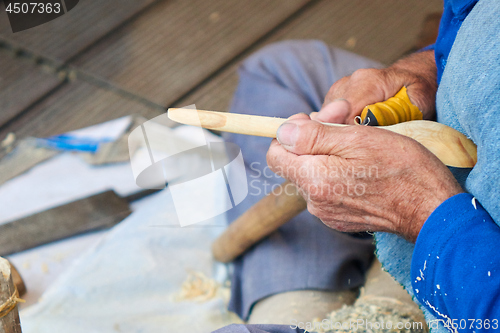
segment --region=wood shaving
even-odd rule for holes
[[[428,332],[427,326],[423,324],[419,326],[416,322],[415,315],[412,310],[404,307],[399,301],[391,302],[387,299],[377,297],[377,302],[357,302],[353,306],[344,305],[342,308],[331,313],[327,320],[331,323],[345,323],[345,329],[331,328],[322,330],[320,325],[321,321],[317,321],[319,329],[318,332],[353,333],[357,332],[384,333],[424,333]],[[391,322],[394,326],[389,328],[388,326],[376,328],[372,327],[366,330],[359,327],[353,330],[349,323],[356,323],[359,319],[366,323],[386,323]],[[396,328],[397,323],[401,323],[404,328]]]
[[[181,290],[174,298],[175,301],[186,301],[205,302],[212,299],[216,297],[218,290],[220,286],[214,279],[211,279],[201,272],[190,272],[185,280],[182,285]]]
[[[57,253],[57,254],[53,256],[53,260],[59,263],[60,263],[65,259],[67,255],[62,253]]]

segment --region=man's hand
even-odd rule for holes
[[[336,127],[324,125],[309,119],[308,115],[300,114],[292,117],[278,129],[278,141],[273,140],[267,156],[267,162],[274,172],[296,184],[303,194],[308,204],[308,210],[319,218],[327,225],[337,230],[353,232],[364,231],[384,231],[398,234],[411,241],[415,241],[423,224],[431,213],[444,201],[450,197],[463,191],[446,166],[424,147],[413,139],[382,129],[366,126],[356,126]]]
[[[422,111],[424,119],[433,119],[435,111],[435,96],[437,88],[437,71],[434,56],[434,51],[416,53],[400,60],[388,68],[380,69],[361,69],[356,71],[351,75],[338,80],[330,89],[326,96],[322,109],[316,115],[312,116],[314,120],[332,123],[354,124],[354,118],[360,115],[363,108],[367,105],[384,101],[395,95],[403,86],[407,87],[408,95],[412,103]]]

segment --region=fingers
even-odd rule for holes
[[[297,184],[297,172],[289,172],[290,169],[295,170],[300,168],[302,161],[298,160],[296,155],[290,152],[282,147],[275,138],[271,144],[266,157],[268,165],[273,172],[279,176],[291,181]]]
[[[418,82],[413,84],[407,85],[407,90],[408,96],[412,104],[418,107],[423,114],[423,118],[427,120],[432,120],[435,115],[434,106],[435,94],[435,90],[429,89],[429,85]]]
[[[435,96],[437,88],[436,67],[433,52],[426,51],[414,54],[399,61],[389,67],[382,69],[369,68],[356,70],[352,75],[344,77],[333,84],[326,95],[323,106],[316,119],[323,122],[333,122],[349,124],[354,124],[355,117],[359,116],[365,106],[386,100],[395,95],[403,86],[407,87],[410,99],[423,113],[425,119],[430,119],[434,117]],[[339,103],[338,99],[343,99],[347,103]]]
[[[321,122],[332,123],[344,124],[348,122],[349,115],[352,113],[350,103],[345,99],[341,98],[336,100],[326,105],[315,115],[314,119]]]
[[[311,119],[307,114],[303,113],[298,113],[293,115],[288,118],[289,120],[302,119]]]
[[[354,118],[360,115],[363,108],[367,105],[383,101],[392,96],[393,92],[387,81],[387,76],[384,70],[370,69],[359,69],[350,76],[337,81],[330,89],[326,97],[322,108],[319,113],[321,121],[326,122],[332,122],[348,124],[354,124]]]
[[[329,126],[307,119],[296,119],[287,121],[281,125],[277,132],[277,141],[288,151],[298,155],[337,155],[343,148],[354,140],[353,135],[356,135],[356,131],[354,131],[348,127],[341,127]]]
[[[348,89],[349,85],[349,81],[351,80],[351,76],[347,76],[340,79],[333,84],[326,95],[324,100],[323,107],[337,99],[342,98],[346,90]]]

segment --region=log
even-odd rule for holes
[[[17,290],[12,279],[11,272],[11,268],[10,264],[7,260],[0,257],[0,333],[22,333],[21,329],[18,309],[17,304],[19,301]]]
[[[20,297],[21,297],[26,294],[27,290],[27,288],[20,274],[12,263],[10,263],[11,270],[11,274],[13,282],[18,291]]]

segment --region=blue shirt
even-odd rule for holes
[[[435,53],[435,58],[437,67],[438,83],[440,82],[442,74],[446,65],[447,59],[457,34],[464,20],[477,2],[479,0],[445,0],[444,4],[444,8],[440,24],[439,33],[435,44],[425,49],[434,49]]]
[[[500,332],[500,253],[497,246],[500,238],[500,228],[489,214],[471,194],[463,193],[450,198],[439,206],[427,220],[421,230],[414,248],[411,271],[412,286],[416,297],[429,311],[452,331],[465,332]],[[484,167],[484,161],[488,160],[490,164],[498,164],[498,159],[494,157],[499,145],[491,146],[498,141],[497,126],[489,127],[488,122],[495,118],[496,107],[483,103],[488,98],[498,100],[498,78],[492,72],[498,73],[498,64],[490,62],[488,67],[484,67],[485,73],[480,75],[467,74],[467,70],[476,70],[482,66],[473,67],[467,60],[471,57],[465,51],[463,65],[465,69],[460,75],[460,82],[470,89],[469,96],[473,95],[478,104],[466,102],[456,94],[448,92],[441,97],[449,101],[444,107],[451,116],[459,119],[461,124],[468,129],[468,133],[478,144],[480,149],[489,153],[482,155],[482,164],[478,162],[476,173],[482,168],[484,178],[490,179],[479,183],[482,191],[476,190],[491,209],[498,198],[489,187],[498,186],[495,173]],[[441,78],[458,31],[464,20],[478,1],[454,0],[446,0],[438,38],[434,46],[439,82]],[[471,47],[469,51],[480,52],[484,49]],[[451,125],[450,119],[442,115],[442,120]],[[494,78],[485,82],[481,81],[481,77]],[[485,98],[477,88],[487,92]],[[475,34],[469,33],[468,38],[473,39]],[[475,132],[476,127],[482,128],[479,133]],[[454,64],[453,71],[457,70],[457,64]],[[477,34],[485,32],[479,28]],[[484,192],[490,192],[491,199]],[[484,26],[491,24],[485,20]],[[437,323],[430,323],[431,328]],[[494,88],[482,85],[489,84]]]
[[[496,240],[500,240],[500,229],[480,204],[471,194],[462,193],[447,200],[434,211],[425,223],[418,237],[413,255],[411,273],[414,293],[421,303],[449,328],[459,328],[459,332],[495,332],[500,330],[500,254]],[[429,323],[430,328],[436,327],[437,323]]]

